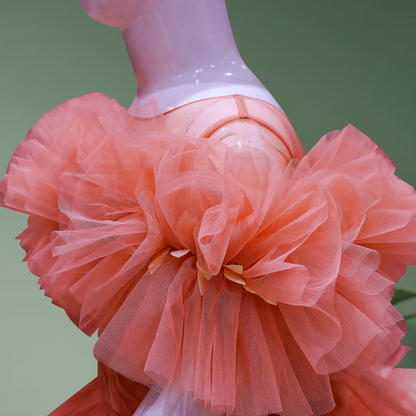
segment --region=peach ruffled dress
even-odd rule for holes
[[[173,415],[178,396],[188,403],[189,414],[256,416],[274,414],[285,416],[415,416],[416,373],[412,370],[392,370],[409,349],[399,344],[407,329],[401,314],[390,304],[395,284],[410,264],[416,264],[416,192],[394,175],[394,163],[367,137],[352,126],[326,134],[306,156],[286,115],[268,103],[238,95],[202,100],[161,115],[154,99],[130,111],[101,93],[67,101],[41,118],[16,150],[0,186],[2,206],[29,214],[29,227],[19,235],[31,272],[38,276],[41,288],[87,336],[99,331],[94,353],[99,363],[98,377],[53,412],[53,416],[94,416]],[[151,412],[156,401],[165,400],[164,410]]]

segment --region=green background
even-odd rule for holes
[[[416,186],[415,149],[415,115],[416,111],[415,78],[416,3],[411,0],[359,0],[355,1],[321,0],[227,0],[229,12],[238,47],[246,63],[272,93],[285,110],[307,151],[325,133],[351,123],[373,139],[396,162],[398,176]],[[97,91],[104,92],[128,108],[135,95],[135,82],[121,35],[117,29],[101,25],[84,14],[77,0],[0,0],[0,174],[4,172],[15,147],[43,114],[68,99]],[[58,307],[52,306],[38,289],[37,278],[31,275],[22,261],[23,253],[14,237],[25,228],[25,215],[2,209],[0,213],[0,268],[1,278],[0,301],[0,415],[41,416],[47,414],[96,376],[96,368],[92,353],[93,341],[81,333]],[[411,267],[400,283],[402,287],[416,288],[416,269]],[[403,344],[416,346],[416,319],[408,321],[409,330]],[[404,359],[403,366],[416,367],[416,348]],[[400,305],[403,314],[412,308],[412,302]]]

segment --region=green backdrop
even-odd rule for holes
[[[372,138],[398,165],[397,175],[416,186],[415,141],[415,116],[416,110],[415,77],[416,2],[409,0],[228,0],[229,13],[239,49],[246,63],[272,93],[284,109],[308,151],[324,133],[351,123]],[[15,147],[43,114],[67,99],[97,91],[104,92],[128,108],[135,95],[135,82],[120,32],[116,29],[99,24],[84,14],[77,0],[0,0],[0,169],[3,174]],[[0,213],[0,267],[1,279],[0,302],[0,414],[18,416],[44,416],[95,377],[96,371],[92,350],[94,340],[85,336],[73,325],[62,311],[50,303],[38,289],[37,278],[30,274],[22,261],[23,253],[14,237],[25,228],[25,215],[2,209]],[[411,267],[399,285],[416,290],[416,269]],[[416,346],[416,319],[409,320],[409,332],[403,344]],[[403,366],[416,367],[416,348],[404,359]],[[403,313],[416,306],[409,302],[399,305]]]

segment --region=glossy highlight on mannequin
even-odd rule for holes
[[[120,28],[131,60],[138,88],[132,108],[140,105],[140,97],[154,94],[163,113],[183,105],[200,99],[238,94],[263,100],[281,109],[276,101],[242,60],[234,40],[224,0],[80,0],[82,7],[89,16],[102,23]]]

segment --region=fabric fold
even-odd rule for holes
[[[98,376],[78,392],[56,409],[48,415],[51,416],[132,416],[133,414],[147,394],[149,389],[142,385],[133,382],[123,377],[100,363],[98,363]]]
[[[332,387],[337,404],[335,409],[327,415],[330,416],[410,416],[415,414],[416,408],[416,370],[412,369],[395,369],[387,368],[377,373],[370,373],[359,379],[351,378],[347,381],[341,382],[333,380]]]
[[[394,285],[409,264],[416,264],[416,195],[413,188],[394,176],[394,164],[371,140],[352,126],[324,136],[305,157],[288,119],[277,110],[274,135],[280,144],[270,147],[271,135],[251,125],[247,131],[256,146],[249,145],[248,139],[236,145],[218,138],[218,122],[213,137],[170,133],[166,117],[158,113],[151,99],[142,113],[152,117],[134,117],[114,101],[99,93],[65,103],[42,118],[16,152],[0,185],[1,205],[30,214],[29,228],[20,235],[30,269],[39,276],[41,287],[88,336],[98,330],[99,338],[94,349],[95,358],[123,377],[165,393],[169,390],[195,398],[202,413],[248,416],[273,414],[310,416],[327,414],[337,407],[333,383],[366,376],[393,365],[407,352],[400,342],[407,329],[403,318],[390,303]],[[263,104],[258,100],[238,97],[253,111]],[[215,110],[221,120],[222,100],[215,100]],[[211,105],[209,99],[197,108]]]

